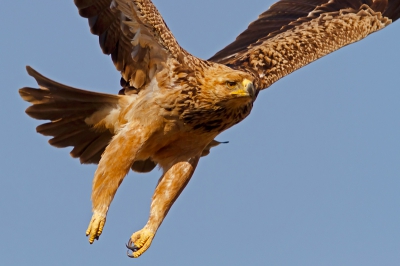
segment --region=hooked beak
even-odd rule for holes
[[[232,95],[235,95],[239,97],[250,97],[254,99],[256,95],[256,91],[253,84],[250,80],[246,79],[244,79],[242,83],[243,87],[241,89],[231,92]]]

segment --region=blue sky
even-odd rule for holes
[[[34,128],[41,123],[30,118],[23,112],[28,105],[20,99],[17,90],[25,86],[37,87],[34,80],[25,73],[25,66],[30,65],[46,76],[63,83],[84,89],[115,93],[119,90],[119,75],[108,57],[102,54],[96,37],[91,35],[86,20],[80,17],[72,1],[15,1],[4,2],[0,11],[0,73],[2,88],[0,92],[2,129],[0,195],[0,264],[6,265],[219,265],[400,265],[400,122],[400,82],[399,63],[400,23],[395,23],[361,41],[325,57],[289,75],[260,94],[251,115],[244,121],[220,135],[218,140],[231,142],[213,149],[210,155],[202,159],[191,181],[172,208],[148,251],[136,261],[125,256],[125,244],[132,233],[146,224],[152,192],[161,173],[157,171],[142,175],[130,173],[123,182],[111,206],[103,235],[94,245],[89,245],[84,233],[91,216],[90,190],[95,165],[83,165],[69,156],[70,149],[56,149],[47,144],[47,138],[36,133]],[[153,0],[181,45],[196,56],[208,58],[235,38],[253,20],[274,2],[263,0],[183,0],[169,1]]]

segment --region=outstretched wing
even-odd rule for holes
[[[150,0],[75,0],[75,4],[79,10],[79,14],[83,17],[88,18],[90,29],[92,33],[99,36],[99,41],[102,51],[106,54],[111,56],[117,70],[121,71],[122,78],[120,83],[126,90],[122,93],[129,94],[134,93],[143,88],[149,83],[156,73],[162,70],[163,64],[169,56],[180,58],[183,51],[170,31],[156,8]]]
[[[281,78],[302,67],[344,46],[357,41],[382,28],[399,18],[400,14],[400,0],[281,0],[273,5],[256,20],[233,42],[209,59],[211,61],[225,64],[233,68],[239,69],[253,73],[256,78],[256,86],[260,89],[266,88]]]

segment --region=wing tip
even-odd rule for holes
[[[44,80],[48,79],[46,78],[30,66],[28,64],[26,67],[26,70],[29,76],[33,77],[37,82],[40,86],[40,80]]]
[[[32,76],[37,73],[38,73],[38,72],[34,70],[31,66],[27,65],[26,66],[26,70],[29,75]]]

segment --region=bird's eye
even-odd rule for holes
[[[237,82],[232,81],[228,81],[227,80],[226,85],[229,89],[235,89],[237,86]]]

